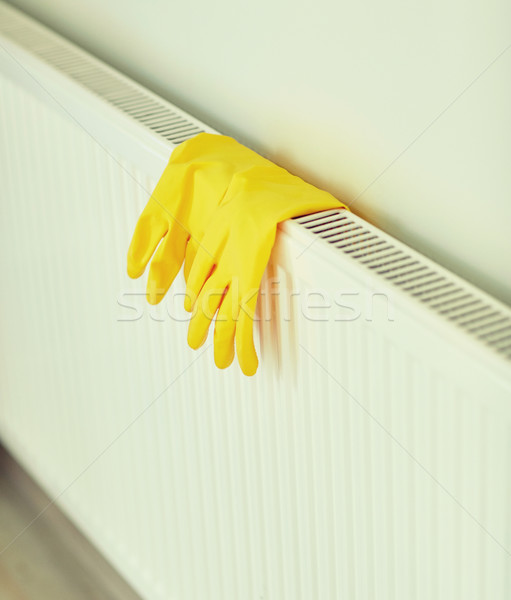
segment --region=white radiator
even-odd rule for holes
[[[222,372],[213,367],[211,340],[196,354],[186,346],[187,315],[182,309],[181,280],[161,307],[146,306],[143,281],[130,281],[125,274],[126,252],[135,223],[175,143],[209,128],[6,5],[0,4],[1,181],[0,428],[1,440],[145,599],[317,600],[506,599],[511,598],[511,310],[354,215],[335,211],[283,223],[263,287],[259,327],[261,366],[255,378],[242,377],[236,364]]]

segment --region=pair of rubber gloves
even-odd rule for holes
[[[253,339],[253,324],[260,283],[274,243],[278,223],[289,218],[323,210],[346,207],[328,193],[316,188],[226,136],[202,133],[176,147],[163,174],[139,219],[128,252],[128,275],[133,278],[141,276],[152,256],[147,285],[147,299],[152,304],[158,303],[165,295],[184,262],[184,273],[187,286],[184,308],[193,313],[189,326],[188,343],[195,350],[203,344],[215,314],[214,355],[216,365],[220,368],[228,367],[234,359],[234,344],[243,374],[253,375],[259,366]]]

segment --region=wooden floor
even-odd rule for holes
[[[53,506],[6,549],[15,536],[33,519],[48,502],[48,498],[0,446],[0,600],[141,600],[124,581],[57,508]]]

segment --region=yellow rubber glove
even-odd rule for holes
[[[133,278],[141,277],[153,253],[147,284],[147,299],[152,304],[160,303],[185,261],[184,273],[186,279],[197,250],[200,239],[214,210],[222,201],[234,174],[255,165],[271,165],[272,163],[229,137],[213,134],[202,133],[176,147],[171,156],[169,162],[139,219],[128,252],[128,275]]]
[[[330,194],[318,189],[274,164],[252,167],[234,176],[224,199],[214,213],[203,237],[188,278],[185,308],[194,312],[189,325],[188,344],[196,350],[205,341],[210,323],[217,310],[214,335],[214,352],[216,365],[220,368],[228,367],[234,358],[234,342],[243,374],[254,375],[258,366],[258,360],[253,340],[253,322],[260,283],[274,243],[278,223],[289,218],[323,210],[346,207]]]

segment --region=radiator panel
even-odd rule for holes
[[[3,190],[0,242],[3,279],[0,316],[1,394],[0,434],[1,439],[145,599],[245,598],[334,599],[508,598],[510,594],[511,417],[509,367],[498,357],[453,329],[437,327],[435,314],[417,311],[401,294],[319,241],[297,260],[304,246],[292,223],[283,226],[263,283],[259,330],[262,364],[255,378],[243,378],[235,364],[223,373],[213,367],[211,338],[198,354],[186,347],[187,314],[181,309],[183,286],[181,275],[164,305],[153,309],[144,303],[144,281],[130,281],[125,274],[126,251],[136,220],[154,185],[156,168],[142,169],[114,145],[100,144],[56,104],[36,96],[11,78],[1,75],[0,156]],[[340,308],[303,307],[304,298],[322,289],[329,299],[338,291],[356,295],[360,318],[348,321]],[[391,317],[365,313],[374,291],[388,295]]]

